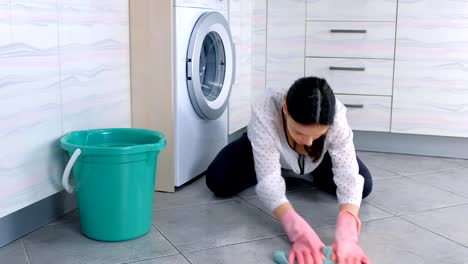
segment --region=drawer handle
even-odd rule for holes
[[[367,30],[356,30],[348,29],[350,30],[346,29],[332,29],[331,28],[330,33],[354,33],[363,34],[367,33]]]
[[[344,105],[348,108],[364,108],[364,105],[362,104],[346,104]]]
[[[365,68],[363,67],[341,67],[331,66],[330,65],[329,70],[346,71],[365,71]]]

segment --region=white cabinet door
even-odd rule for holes
[[[253,0],[254,5],[253,24],[253,38],[252,75],[252,104],[263,97],[265,93],[266,85],[266,45],[267,23],[267,0]]]
[[[393,110],[392,119],[392,132],[463,137],[468,137],[468,2],[460,0],[448,1],[440,1],[430,0],[424,1],[400,0],[397,31]]]
[[[250,119],[252,91],[252,33],[253,3],[249,0],[230,0],[229,19],[230,26],[236,53],[236,74],[230,97],[229,106],[229,133],[232,133],[246,126]]]
[[[305,32],[306,0],[268,0],[267,41],[267,63],[266,88],[275,90],[282,89],[288,89],[296,79],[304,76],[305,58]]]
[[[396,14],[397,0],[351,0],[353,1],[345,0],[307,0],[307,20],[348,21],[396,21]]]

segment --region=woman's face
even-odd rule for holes
[[[287,111],[286,103],[284,104],[283,110],[285,114],[286,120],[286,124],[287,130],[289,134],[296,143],[301,145],[310,146],[312,145],[313,141],[317,139],[323,135],[328,131],[329,126],[327,125],[316,124],[310,125],[305,125],[298,123],[291,117]]]

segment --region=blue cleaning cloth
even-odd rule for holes
[[[282,251],[275,251],[273,254],[273,260],[278,264],[288,264],[288,260],[287,256],[288,256],[286,252]],[[328,246],[325,246],[322,250],[323,254],[325,255],[325,259],[323,260],[323,264],[337,264],[331,260],[332,254],[332,248]]]

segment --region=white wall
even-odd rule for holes
[[[59,139],[63,134],[74,130],[105,127],[130,127],[129,43],[128,38],[128,0],[101,0],[97,1],[77,0],[0,0],[0,218],[51,195],[61,190],[61,175],[64,164],[62,151],[59,146]]]

